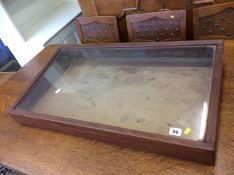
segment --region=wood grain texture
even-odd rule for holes
[[[231,3],[227,3],[210,6],[206,7],[198,8],[193,10],[193,17],[194,35],[194,39],[234,39],[234,2],[229,2]]]
[[[95,0],[79,0],[79,4],[82,10],[83,15],[88,17],[89,16],[97,16],[99,15],[98,10],[96,6]]]
[[[14,75],[14,72],[1,72],[0,75],[0,85],[4,83],[6,81],[13,75]]]
[[[147,174],[152,175],[156,174],[165,175],[169,174],[176,175],[180,174],[197,175],[208,175],[212,174],[219,175],[232,175],[234,172],[234,116],[234,68],[234,62],[233,58],[234,52],[234,41],[225,41],[225,52],[222,95],[222,100],[220,108],[220,116],[218,138],[216,166],[206,166],[186,161],[179,160],[143,151],[134,150],[83,138],[54,132],[46,130],[24,126],[17,123],[6,113],[7,106],[4,107],[0,113],[1,122],[0,123],[0,162],[6,164],[29,174],[38,175],[66,174],[71,175],[76,174],[101,175],[106,174],[110,175],[125,174]],[[53,45],[45,50],[4,84],[0,90],[0,97],[10,100],[2,100],[1,105],[6,103],[13,102],[26,87],[46,62],[50,52],[55,52],[59,46]]]

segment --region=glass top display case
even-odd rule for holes
[[[150,43],[107,44],[97,45],[63,46],[49,59],[47,64],[22,95],[8,111],[17,121],[21,123],[83,136],[135,148],[139,148],[167,155],[213,165],[215,154],[215,140],[222,67],[223,41],[188,41],[186,42]]]

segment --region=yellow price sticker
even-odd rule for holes
[[[186,128],[184,131],[185,136],[186,135],[189,135],[191,133],[191,129],[190,128]]]

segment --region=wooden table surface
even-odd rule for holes
[[[121,147],[97,141],[79,137],[26,126],[16,123],[6,111],[9,105],[16,99],[46,62],[49,56],[55,51],[58,46],[54,45],[46,49],[28,64],[15,74],[8,81],[1,85],[0,94],[0,162],[24,172],[28,174],[43,175],[51,174],[60,175],[66,175],[81,174],[90,175],[119,174],[123,175],[128,174],[132,175],[143,174],[152,174],[178,175],[182,174],[195,175],[209,175],[213,174],[228,175],[234,174],[234,41],[225,41],[225,52],[223,81],[222,96],[220,110],[217,151],[217,158],[215,166],[207,166],[187,161],[180,160],[148,152]]]
[[[0,85],[7,81],[10,77],[14,75],[15,72],[0,72]]]

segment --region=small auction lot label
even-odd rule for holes
[[[169,131],[169,135],[177,136],[181,136],[182,134],[182,129],[178,128],[175,128],[171,127]]]

